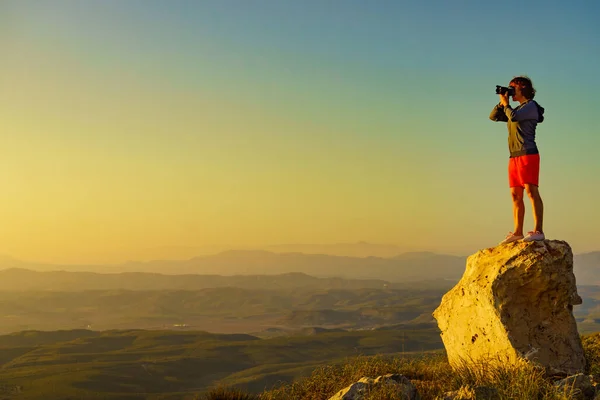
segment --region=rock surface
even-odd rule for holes
[[[538,363],[546,368],[547,373],[565,376],[583,372],[585,365],[584,353],[571,306],[583,303],[577,292],[573,270],[573,255],[570,246],[564,241],[546,240],[538,242],[516,242],[482,250],[468,257],[465,271],[459,283],[443,296],[440,306],[432,313],[441,331],[441,335],[451,366],[456,367],[464,364],[484,362],[514,363],[518,358],[525,358]]]
[[[407,400],[420,400],[420,397],[415,387],[407,377],[397,374],[388,374],[374,378],[365,377],[341,390],[328,400],[358,400],[363,399],[366,394],[377,386],[382,385],[387,385],[394,386],[394,390],[397,390]]]

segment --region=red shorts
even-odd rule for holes
[[[531,155],[526,155],[509,158],[509,166],[508,170],[509,182],[509,187],[524,187],[525,184],[530,184],[539,186],[540,154],[529,154]]]

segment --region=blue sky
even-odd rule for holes
[[[329,243],[360,241],[401,244],[410,249],[466,254],[496,244],[513,226],[506,172],[508,154],[505,125],[489,121],[488,114],[497,101],[493,88],[522,73],[531,77],[538,92],[536,99],[546,110],[546,121],[537,128],[542,162],[540,189],[546,208],[545,229],[549,238],[567,240],[577,252],[600,250],[597,236],[600,160],[597,156],[600,141],[593,101],[600,90],[600,29],[595,19],[600,13],[597,2],[366,1],[52,1],[4,0],[0,5],[0,44],[2,51],[0,109],[5,156],[1,162],[7,194],[0,203],[2,252],[44,260],[78,261],[126,258],[144,246],[182,245],[231,247],[291,243]],[[531,210],[527,202],[526,229],[532,229]]]

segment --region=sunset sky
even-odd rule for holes
[[[545,206],[546,238],[569,241],[575,253],[600,250],[600,132],[598,99],[600,95],[600,3],[595,1],[512,1],[206,0],[190,1],[114,0],[0,0],[0,253],[24,259],[57,262],[115,262],[144,256],[144,249],[175,246],[239,248],[292,243],[336,243],[364,241],[462,255],[496,245],[513,227],[507,175],[508,150],[506,124],[489,121],[489,113],[498,100],[493,88],[520,74],[529,74],[538,92],[536,99],[546,110],[546,121],[538,127],[537,143],[541,154],[540,190]],[[530,202],[526,200],[525,231],[533,229]]]

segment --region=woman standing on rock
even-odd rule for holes
[[[531,241],[545,240],[545,236],[543,232],[543,203],[538,189],[539,183],[540,157],[535,140],[536,126],[544,120],[544,109],[533,99],[536,92],[530,79],[525,76],[519,76],[512,79],[509,85],[513,89],[512,100],[520,103],[514,110],[510,105],[508,92],[499,95],[500,103],[495,106],[490,115],[491,121],[498,121],[507,122],[508,132],[508,143],[510,155],[508,169],[509,184],[512,198],[514,223],[514,231],[509,233],[500,244],[513,242],[518,240]],[[525,210],[523,196],[525,190],[532,203],[535,227],[533,231],[528,232],[526,236],[523,235],[523,226]]]

